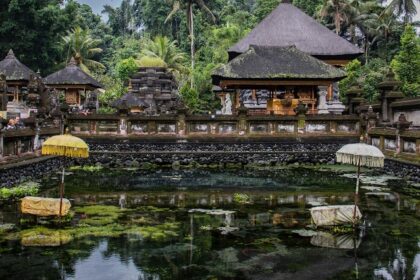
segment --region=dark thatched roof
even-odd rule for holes
[[[53,87],[59,85],[80,85],[89,86],[93,88],[102,88],[103,86],[91,76],[85,72],[79,67],[77,65],[74,59],[75,58],[71,58],[70,62],[65,68],[58,71],[44,78],[44,83],[49,86]]]
[[[264,80],[270,79],[283,80],[319,79],[326,80],[339,80],[345,77],[346,73],[342,70],[328,64],[299,50],[295,46],[283,47],[257,46],[251,45],[248,51],[238,56],[225,65],[215,70],[212,76],[213,80],[213,84],[219,84],[221,79],[241,79]]]
[[[362,53],[360,49],[324,26],[291,4],[281,4],[274,10],[245,37],[229,49],[229,57],[232,58],[241,53],[247,51],[250,45],[275,46],[286,46],[295,45],[299,50],[315,56],[334,57],[356,57]]]
[[[127,93],[120,98],[116,100],[112,103],[112,107],[122,110],[120,109],[130,109],[134,107],[146,108],[150,107],[144,101],[135,95],[131,93]]]
[[[37,76],[37,74],[29,68],[20,62],[15,56],[12,50],[9,50],[8,54],[7,55],[4,60],[0,61],[0,74],[4,74],[6,76],[6,80],[9,81],[29,81],[31,75]]]

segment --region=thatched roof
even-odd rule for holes
[[[346,73],[342,70],[332,66],[299,50],[295,46],[283,47],[257,46],[251,45],[248,51],[238,56],[225,65],[215,70],[212,76],[214,84],[218,85],[221,79],[240,79],[263,80],[273,79],[278,80],[311,80],[315,79],[330,80],[339,80],[345,77]]]
[[[295,45],[299,50],[315,56],[334,57],[347,57],[351,58],[356,57],[362,53],[360,49],[324,26],[293,5],[282,3],[274,10],[243,39],[229,49],[229,57],[233,58],[240,53],[247,51],[250,45],[277,46],[286,46]]]
[[[93,88],[102,88],[103,86],[91,76],[85,72],[79,67],[77,65],[73,57],[65,68],[58,71],[44,78],[44,83],[47,85],[52,87],[60,85],[76,85],[89,86]]]
[[[4,74],[6,76],[6,80],[9,81],[29,81],[31,75],[35,76],[39,76],[36,73],[26,66],[19,61],[15,56],[13,50],[10,49],[6,57],[1,61],[0,62],[0,74]]]

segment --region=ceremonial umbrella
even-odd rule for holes
[[[48,138],[43,144],[42,149],[42,155],[54,155],[68,157],[77,158],[87,158],[89,154],[89,148],[87,144],[81,139],[77,137],[67,134],[63,135],[59,135]],[[62,207],[62,203],[64,192],[64,180],[65,168],[63,165],[62,178],[60,188],[60,201],[59,216],[61,219]]]
[[[377,147],[363,143],[358,143],[356,144],[349,144],[342,147],[336,154],[337,162],[342,163],[352,164],[357,166],[357,178],[355,194],[355,201],[354,214],[353,219],[355,219],[360,180],[360,166],[373,167],[384,167],[384,155]]]

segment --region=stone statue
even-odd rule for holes
[[[225,111],[224,114],[227,115],[231,115],[232,113],[232,102],[230,96],[229,92],[228,94],[227,92],[225,99],[225,103],[224,107]]]
[[[318,86],[319,90],[318,94],[319,98],[318,103],[318,114],[329,114],[328,107],[326,100],[327,91],[327,87],[323,86]]]

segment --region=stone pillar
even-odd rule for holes
[[[305,132],[305,124],[306,120],[305,120],[306,118],[304,114],[299,114],[298,117],[298,121],[297,130],[298,134],[304,134]]]
[[[325,86],[319,86],[318,88],[319,90],[318,94],[319,98],[318,103],[318,114],[329,114],[328,108],[326,100],[327,91],[327,87]]]
[[[387,122],[389,121],[388,114],[388,103],[387,105],[388,101],[387,99],[383,94],[382,103],[382,120],[383,122]]]
[[[244,136],[242,135],[246,135],[247,131],[247,109],[242,103],[238,110],[238,125],[239,135]]]
[[[183,105],[182,107],[177,109],[177,133],[179,136],[183,136],[186,135],[186,123],[185,119],[187,111],[187,110]]]
[[[127,136],[127,119],[125,117],[121,117],[123,118],[120,118],[119,123],[119,134],[123,136]]]
[[[4,129],[2,124],[0,121],[0,159],[3,158],[4,154]]]
[[[39,140],[40,130],[39,121],[37,118],[35,121],[35,134],[33,142],[33,151],[36,152],[39,146]]]

